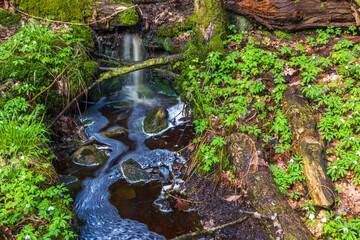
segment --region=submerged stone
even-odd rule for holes
[[[112,198],[113,198],[117,200],[130,200],[136,198],[136,191],[132,188],[125,186],[118,188],[112,193]]]
[[[111,108],[117,108],[122,109],[129,108],[130,106],[128,102],[121,101],[119,102],[115,102],[107,104],[104,106]]]
[[[157,133],[167,128],[168,126],[168,120],[169,114],[166,108],[155,108],[146,116],[143,122],[144,130],[147,134],[148,133],[152,134]]]
[[[73,153],[70,158],[76,164],[84,166],[94,166],[103,164],[107,161],[107,157],[99,150],[93,146],[83,146]]]
[[[145,182],[149,181],[151,178],[151,174],[144,170],[140,164],[131,158],[121,163],[121,168],[124,176],[127,181],[131,183],[144,181]]]
[[[110,129],[109,129],[105,131],[102,132],[102,134],[109,138],[117,138],[122,137],[128,135],[128,133],[126,129],[121,127],[116,128]]]
[[[60,174],[59,179],[60,182],[65,184],[66,185],[70,185],[68,184],[74,183],[80,180],[75,176],[69,175],[61,175]]]

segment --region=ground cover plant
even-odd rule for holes
[[[61,28],[47,23],[43,24],[33,22],[25,25],[14,35],[10,37],[7,41],[0,45],[0,61],[2,65],[0,68],[0,80],[4,94],[1,102],[5,103],[9,99],[18,96],[24,97],[28,100],[46,104],[47,108],[59,111],[59,100],[66,104],[70,98],[74,96],[88,85],[92,80],[93,75],[97,70],[96,66],[92,69],[87,68],[88,59],[87,50],[91,45],[91,40],[92,32],[88,27],[80,26],[72,26],[65,28]]]
[[[20,239],[75,239],[76,236],[72,230],[72,222],[74,217],[70,209],[71,200],[68,195],[64,195],[66,189],[61,185],[56,185],[57,181],[57,176],[51,165],[51,156],[46,144],[49,141],[46,136],[47,130],[45,126],[42,122],[44,115],[41,113],[44,107],[38,104],[32,111],[24,98],[14,98],[6,103],[0,111],[0,135],[2,136],[0,140],[0,182],[1,186],[0,191],[0,228],[3,238]]]
[[[182,71],[187,81],[179,81],[178,85],[184,92],[182,97],[190,102],[193,108],[195,128],[199,137],[194,140],[198,145],[195,156],[202,171],[223,170],[232,170],[227,163],[226,138],[232,132],[244,132],[254,135],[270,153],[271,169],[280,189],[287,197],[290,204],[301,212],[307,220],[308,226],[316,237],[324,239],[360,239],[357,214],[359,206],[360,192],[357,186],[360,180],[360,141],[358,136],[360,131],[360,86],[358,80],[360,76],[360,46],[352,35],[358,35],[355,26],[344,29],[330,27],[326,29],[293,35],[281,40],[276,36],[280,33],[263,32],[258,30],[232,34],[224,44],[230,52],[226,56],[212,51],[204,62],[194,58],[186,69]],[[338,194],[336,204],[330,212],[314,207],[306,193],[301,156],[299,155],[296,142],[293,138],[282,105],[283,94],[289,84],[301,84],[301,90],[305,98],[309,101],[318,120],[318,128],[326,145],[327,173],[335,183]]]

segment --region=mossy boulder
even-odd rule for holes
[[[145,170],[144,170],[140,164],[131,158],[130,158],[121,163],[121,168],[124,176],[127,181],[131,183],[138,182],[142,182],[140,181],[146,182],[150,180],[152,175]]]
[[[4,10],[0,10],[0,25],[5,26],[10,26],[15,25],[20,22],[20,17],[18,15],[12,14],[9,12]]]
[[[102,134],[109,138],[118,138],[128,135],[128,133],[126,129],[121,127],[117,127],[117,128],[108,129],[108,130],[102,132]]]
[[[143,122],[144,129],[145,133],[147,133],[152,134],[157,133],[167,128],[168,126],[168,119],[169,115],[168,111],[164,108],[155,108],[146,116]]]
[[[131,8],[133,9],[128,9],[124,11],[124,12],[120,17],[120,19],[123,24],[130,25],[136,25],[138,23],[139,19],[139,17],[135,9]]]
[[[242,16],[230,12],[226,12],[228,13],[229,21],[230,24],[235,26],[236,30],[240,32],[245,31],[247,31],[254,27],[254,26],[246,17]]]
[[[104,164],[107,160],[107,157],[99,150],[93,146],[83,146],[73,153],[70,158],[75,164],[85,166],[95,166]]]
[[[150,85],[140,85],[136,90],[137,93],[139,98],[150,99],[155,97],[156,95],[155,91],[154,91]]]

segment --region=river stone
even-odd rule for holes
[[[130,200],[136,198],[136,191],[132,188],[125,186],[126,187],[121,187],[115,190],[112,194],[112,198],[116,200]]]
[[[169,114],[166,108],[155,108],[146,116],[143,122],[144,130],[147,134],[148,133],[152,134],[157,133],[167,128],[168,126],[168,120]]]
[[[229,20],[229,21],[231,25],[235,25],[236,30],[240,31],[238,32],[247,31],[253,28],[254,26],[246,17],[242,16],[232,13],[228,12]]]
[[[128,102],[119,101],[121,102],[115,102],[106,104],[105,106],[111,108],[123,109],[131,107],[130,106]]]
[[[151,86],[147,84],[148,85],[143,85],[139,86],[136,90],[137,93],[139,98],[147,99],[151,99],[155,97],[156,95],[156,93],[152,90]]]
[[[140,164],[131,158],[121,163],[121,168],[124,176],[127,181],[131,183],[143,181],[146,182],[150,180],[151,178],[151,174],[144,170]]]
[[[60,175],[59,177],[59,181],[62,183],[64,183],[64,185],[68,185],[72,183],[74,183],[80,180],[75,176],[69,175]]]
[[[76,164],[84,166],[94,166],[103,164],[107,161],[107,157],[99,150],[93,146],[83,146],[73,153],[70,158]]]
[[[108,129],[108,130],[102,132],[102,134],[109,138],[118,138],[128,135],[128,133],[126,129],[121,127],[119,127],[117,128]]]

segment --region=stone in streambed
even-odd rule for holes
[[[59,181],[65,185],[70,185],[68,184],[74,183],[80,180],[75,176],[69,175],[60,175],[59,177]]]
[[[102,134],[109,138],[118,138],[128,135],[128,133],[126,129],[121,127],[119,127],[117,128],[109,129],[105,131],[102,132]]]
[[[145,182],[149,181],[151,178],[151,174],[144,170],[140,164],[131,158],[121,163],[121,168],[124,176],[126,180],[127,181],[131,183],[144,181]]]
[[[73,153],[70,158],[75,164],[85,166],[95,166],[103,164],[107,161],[107,157],[99,150],[93,146],[83,146]]]
[[[116,200],[130,200],[136,198],[136,191],[132,188],[126,186],[116,189],[112,194],[112,198]]]
[[[169,115],[168,111],[164,108],[155,108],[146,116],[143,122],[144,129],[145,133],[153,134],[156,133],[160,132],[168,127],[168,119]]]

